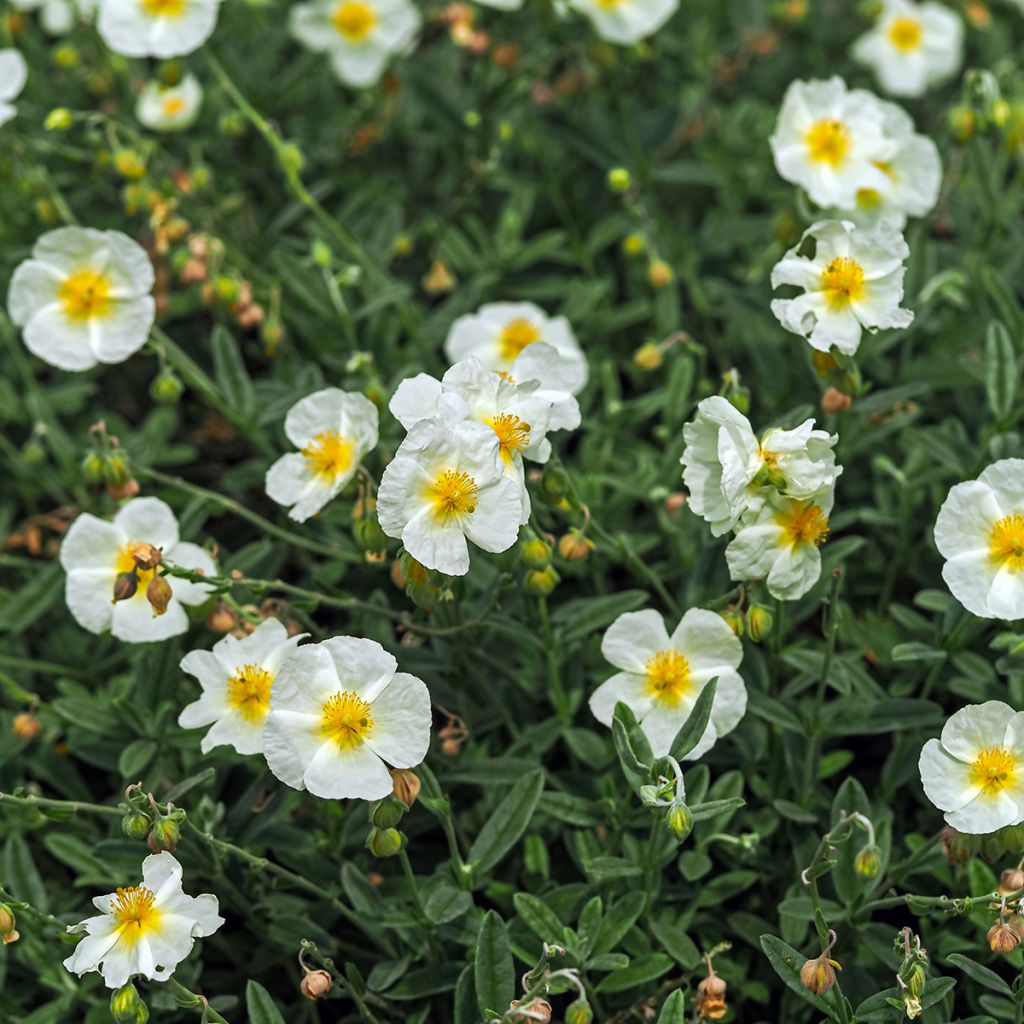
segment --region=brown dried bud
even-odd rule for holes
[[[988,930],[987,940],[992,951],[997,953],[1004,954],[1011,952],[1021,941],[1021,937],[1013,927],[1005,921],[1001,919]]]
[[[414,772],[408,769],[393,769],[389,770],[393,780],[393,793],[407,808],[411,808],[418,797],[421,787],[421,782]]]
[[[715,973],[711,973],[708,977],[704,978],[698,985],[698,996],[711,996],[721,998],[725,995],[727,988],[727,983]]]
[[[825,392],[821,400],[821,405],[824,412],[832,414],[842,412],[848,410],[852,405],[853,400],[851,396],[840,391],[833,387],[829,387]]]
[[[941,834],[941,840],[945,857],[951,866],[959,866],[965,864],[969,858],[970,852],[967,842],[961,834],[951,827],[946,827]],[[867,659],[873,663],[872,657]]]
[[[23,740],[30,740],[36,737],[39,733],[41,729],[40,723],[34,714],[27,711],[17,713],[14,718],[12,724],[13,731],[17,737]]]
[[[155,573],[146,590],[146,598],[150,605],[155,616],[163,615],[167,610],[172,594],[171,588],[165,577]]]
[[[226,605],[222,603],[210,614],[207,620],[207,625],[212,631],[220,633],[227,633],[236,627],[238,623],[237,615]]]
[[[444,740],[442,744],[442,752],[447,756],[456,756],[460,753],[461,745],[459,741],[450,737]]]
[[[134,545],[131,551],[131,556],[138,568],[142,570],[153,570],[162,563],[162,550],[148,543],[142,542]]]
[[[673,516],[679,514],[686,504],[687,500],[687,495],[682,492],[672,492],[666,498],[664,504],[665,510],[668,515]]]
[[[9,941],[16,941],[18,934],[15,930],[15,917],[10,907],[6,904],[0,904],[0,936],[5,944]],[[13,934],[14,938],[9,940],[8,936]]]
[[[139,582],[137,573],[134,569],[129,571],[118,573],[115,579],[113,590],[113,602],[128,600],[132,598],[137,591]]]
[[[582,561],[586,559],[594,548],[594,543],[579,530],[572,528],[558,540],[558,548],[560,555],[568,561]]]
[[[265,316],[263,308],[260,304],[253,303],[240,310],[237,317],[239,325],[245,328],[249,328],[258,327],[262,322]]]
[[[538,1022],[538,1024],[550,1024],[552,1016],[552,1007],[548,1002],[542,999],[534,999],[522,1006],[519,1000],[512,1000],[509,1005],[513,1011],[518,1008],[519,1012],[511,1014],[510,1019],[520,1021]]]
[[[311,1000],[316,1000],[329,991],[332,986],[332,979],[330,974],[324,970],[307,971],[300,983],[300,990],[305,997]]]
[[[140,486],[137,480],[130,477],[120,484],[107,484],[107,492],[110,497],[116,500],[125,500],[136,496],[140,490]]]
[[[1004,870],[1001,875],[998,890],[999,894],[1003,896],[1009,896],[1023,889],[1024,889],[1024,871],[1019,868]]]
[[[829,991],[835,983],[836,979],[834,964],[836,964],[824,954],[816,958],[807,960],[800,971],[800,979],[805,988],[815,995],[821,995]]]
[[[515,69],[518,63],[520,50],[516,44],[508,43],[503,43],[496,47],[492,55],[492,61],[495,66],[507,71],[511,71]]]

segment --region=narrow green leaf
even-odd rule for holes
[[[48,912],[49,906],[46,887],[34,862],[29,845],[20,834],[13,834],[7,839],[3,854],[3,884],[15,897],[31,904],[41,912]]]
[[[529,893],[521,892],[514,895],[513,902],[517,912],[525,924],[545,943],[560,943],[564,927],[558,916],[544,901]]]
[[[249,1024],[285,1024],[284,1019],[270,995],[262,985],[253,980],[248,980],[246,988],[246,1006]]]
[[[983,986],[1008,997],[1013,999],[1013,993],[1006,981],[993,971],[962,954],[952,953],[945,958],[947,962],[959,968],[966,974]]]
[[[992,321],[987,329],[985,343],[985,369],[986,393],[990,410],[997,419],[1002,419],[1012,409],[1017,390],[1019,375],[1019,369],[1013,344],[1005,327],[998,321]]]
[[[663,1005],[656,1024],[685,1024],[686,1018],[686,1012],[684,995],[681,990],[675,990],[668,996]]]
[[[698,697],[688,717],[677,733],[670,748],[671,757],[681,760],[696,747],[706,731],[712,708],[717,686],[717,678],[714,678],[705,685]]]
[[[502,1014],[506,1010],[514,995],[515,988],[514,965],[504,921],[496,911],[490,909],[484,917],[478,937],[474,963],[474,981],[478,1007],[481,1013],[486,1015],[489,1010]]]
[[[232,410],[245,419],[250,418],[255,411],[256,404],[253,386],[237,343],[232,334],[222,325],[216,325],[211,333],[211,344],[213,355],[215,381],[227,400]]]
[[[477,872],[485,872],[497,865],[519,839],[528,827],[544,787],[544,771],[539,769],[528,774],[518,782],[498,805],[473,842],[469,855],[469,862]]]
[[[638,756],[632,745],[630,737],[630,725],[637,726],[636,721],[632,711],[624,702],[618,702],[615,708],[612,725],[613,740],[619,757],[625,769],[636,776],[645,777],[649,774],[649,764],[645,764]]]

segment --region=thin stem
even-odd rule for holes
[[[193,992],[180,983],[174,978],[170,976],[165,983],[183,1001],[191,999],[193,1001],[187,1004],[188,1007],[202,1010],[207,1020],[219,1024],[231,1024],[223,1016],[210,1006],[208,1001],[205,997]]]
[[[546,597],[540,596],[538,600],[538,607],[541,623],[549,683],[551,690],[552,703],[559,716],[565,718],[569,718],[569,705],[558,667],[555,646]]]
[[[820,746],[819,741],[822,724],[822,708],[827,694],[828,684],[835,653],[838,631],[837,607],[841,570],[837,569],[832,572],[824,629],[826,646],[821,673],[819,677],[808,729],[808,737],[804,765],[802,789],[805,801],[809,799],[813,787],[815,772]]]

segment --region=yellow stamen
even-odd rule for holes
[[[188,0],[140,0],[140,5],[143,11],[152,17],[163,17],[176,18],[182,16],[186,11],[188,4]]]
[[[852,140],[850,131],[844,122],[838,119],[828,118],[817,122],[806,132],[805,139],[812,161],[828,164],[837,170],[843,164],[850,151]]]
[[[527,319],[518,318],[510,321],[502,330],[499,336],[498,341],[500,356],[504,361],[511,362],[515,360],[526,347],[541,340],[542,336],[540,329]]]
[[[323,431],[315,436],[301,451],[312,471],[331,480],[337,476],[348,471],[353,465],[355,450],[355,444],[334,431]]]
[[[111,313],[114,303],[111,293],[113,282],[106,273],[89,267],[84,267],[65,278],[58,287],[57,296],[66,317],[73,322],[82,322],[105,317]]]
[[[881,195],[877,190],[868,188],[863,188],[856,191],[856,201],[858,206],[863,209],[872,209],[878,206],[881,202]]]
[[[829,530],[829,519],[820,506],[809,502],[793,502],[787,509],[777,512],[774,520],[783,529],[779,544],[793,548],[801,544],[819,546],[826,541]]]
[[[905,53],[912,52],[921,47],[923,40],[923,31],[921,22],[915,18],[908,16],[901,16],[892,20],[887,31],[888,39],[895,48]]]
[[[433,503],[435,514],[440,520],[463,515],[470,515],[475,511],[478,499],[478,486],[474,478],[466,472],[448,468],[428,489],[428,494]]]
[[[646,663],[646,691],[657,700],[670,705],[677,705],[692,687],[687,659],[675,649],[657,652]]]
[[[821,290],[825,292],[829,307],[835,312],[846,308],[852,303],[862,301],[866,291],[863,268],[857,261],[849,257],[837,257],[830,262],[822,273],[820,280]]]
[[[499,440],[499,453],[504,463],[511,464],[515,456],[527,447],[530,441],[530,426],[514,414],[502,413],[484,421],[493,429]]]
[[[370,4],[357,0],[344,0],[335,8],[330,20],[337,32],[350,42],[356,43],[363,42],[369,35],[377,23],[377,16]]]
[[[162,102],[162,110],[165,117],[174,117],[182,113],[186,106],[186,102],[181,96],[175,95],[171,95],[164,98]]]
[[[598,6],[605,10],[612,10],[624,3],[628,0],[594,0],[597,6]]]
[[[989,549],[992,562],[1013,572],[1024,568],[1024,514],[1017,512],[999,519],[992,527],[989,536]]]
[[[118,888],[114,899],[111,904],[112,915],[119,924],[118,930],[122,941],[132,945],[136,942],[147,932],[155,930],[160,926],[161,913],[155,906],[155,893],[146,886],[134,886],[126,888]]]
[[[321,731],[324,737],[334,740],[341,748],[353,748],[362,744],[366,736],[373,728],[370,704],[353,691],[342,691],[331,696],[322,706]]]
[[[985,795],[994,796],[1015,784],[1017,773],[1017,759],[1011,752],[1003,748],[995,747],[980,750],[977,757],[971,766],[971,782],[982,788]]]
[[[261,666],[246,664],[227,680],[228,699],[232,707],[248,722],[257,722],[265,720],[269,712],[271,687],[274,679],[273,675]]]

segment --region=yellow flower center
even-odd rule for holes
[[[788,509],[777,513],[775,517],[777,524],[782,527],[782,534],[779,545],[794,548],[800,544],[819,546],[826,541],[829,530],[829,519],[820,506],[809,502],[796,502]]]
[[[980,787],[986,795],[993,796],[1015,784],[1017,771],[1017,759],[1011,752],[1003,748],[993,747],[980,750],[977,757],[971,766],[971,782]]]
[[[655,654],[645,663],[647,692],[656,699],[670,705],[677,705],[692,686],[687,658],[675,650],[665,650]]]
[[[851,134],[845,123],[838,119],[828,118],[816,122],[806,133],[805,139],[811,160],[820,163],[826,163],[837,169],[844,163],[851,146]]]
[[[140,4],[144,12],[154,18],[163,17],[176,18],[182,16],[186,11],[188,4],[188,0],[140,0]]]
[[[144,934],[159,928],[161,913],[155,906],[155,893],[146,886],[134,886],[126,888],[118,888],[111,906],[112,913],[119,926],[120,939],[133,946]]]
[[[359,746],[373,727],[370,704],[353,691],[343,691],[332,695],[321,707],[321,731],[324,737],[331,739],[341,748],[353,748]]]
[[[357,43],[364,41],[373,29],[377,22],[377,16],[370,4],[357,0],[344,0],[335,8],[330,20],[337,32],[350,42]]]
[[[881,201],[881,195],[877,190],[868,188],[863,188],[856,191],[856,201],[858,206],[863,209],[872,209],[878,206]]]
[[[434,506],[435,515],[442,520],[463,515],[470,515],[475,511],[478,499],[478,487],[474,478],[465,472],[454,469],[448,469],[438,477],[428,490],[428,494]]]
[[[921,21],[909,16],[900,16],[892,20],[887,31],[888,39],[895,48],[907,54],[921,47],[923,40],[923,33]]]
[[[866,289],[863,269],[857,261],[849,257],[836,257],[825,268],[820,277],[821,290],[825,292],[829,307],[834,311],[839,311],[847,307],[852,303],[860,301],[864,296]]]
[[[628,0],[594,0],[595,4],[599,7],[605,10],[612,10],[624,3]]]
[[[526,347],[541,340],[542,334],[539,328],[530,321],[524,318],[516,318],[506,324],[499,335],[498,342],[501,357],[504,361],[511,362],[515,360]]]
[[[111,293],[114,283],[106,273],[86,267],[72,273],[59,284],[57,295],[65,315],[70,320],[76,322],[84,322],[109,315],[113,308],[113,300]]]
[[[156,569],[148,570],[138,569],[131,552],[138,542],[134,541],[129,541],[119,548],[116,559],[115,570],[118,574],[135,570],[138,582],[136,591],[132,599],[144,598],[147,587],[156,573]]]
[[[267,717],[270,707],[270,695],[274,676],[261,666],[246,664],[227,680],[228,699],[232,707],[248,722],[260,722]]]
[[[174,117],[182,113],[187,105],[185,101],[180,95],[171,95],[164,98],[162,102],[162,110],[165,117]]]
[[[336,431],[323,431],[315,436],[301,451],[312,471],[331,480],[350,469],[354,461],[355,445]]]
[[[1017,512],[999,519],[992,527],[989,536],[989,545],[990,557],[993,563],[1014,572],[1024,568],[1024,514]]]
[[[499,452],[502,459],[506,464],[511,464],[515,456],[529,445],[531,427],[514,414],[503,413],[485,420],[492,429],[499,439]]]

